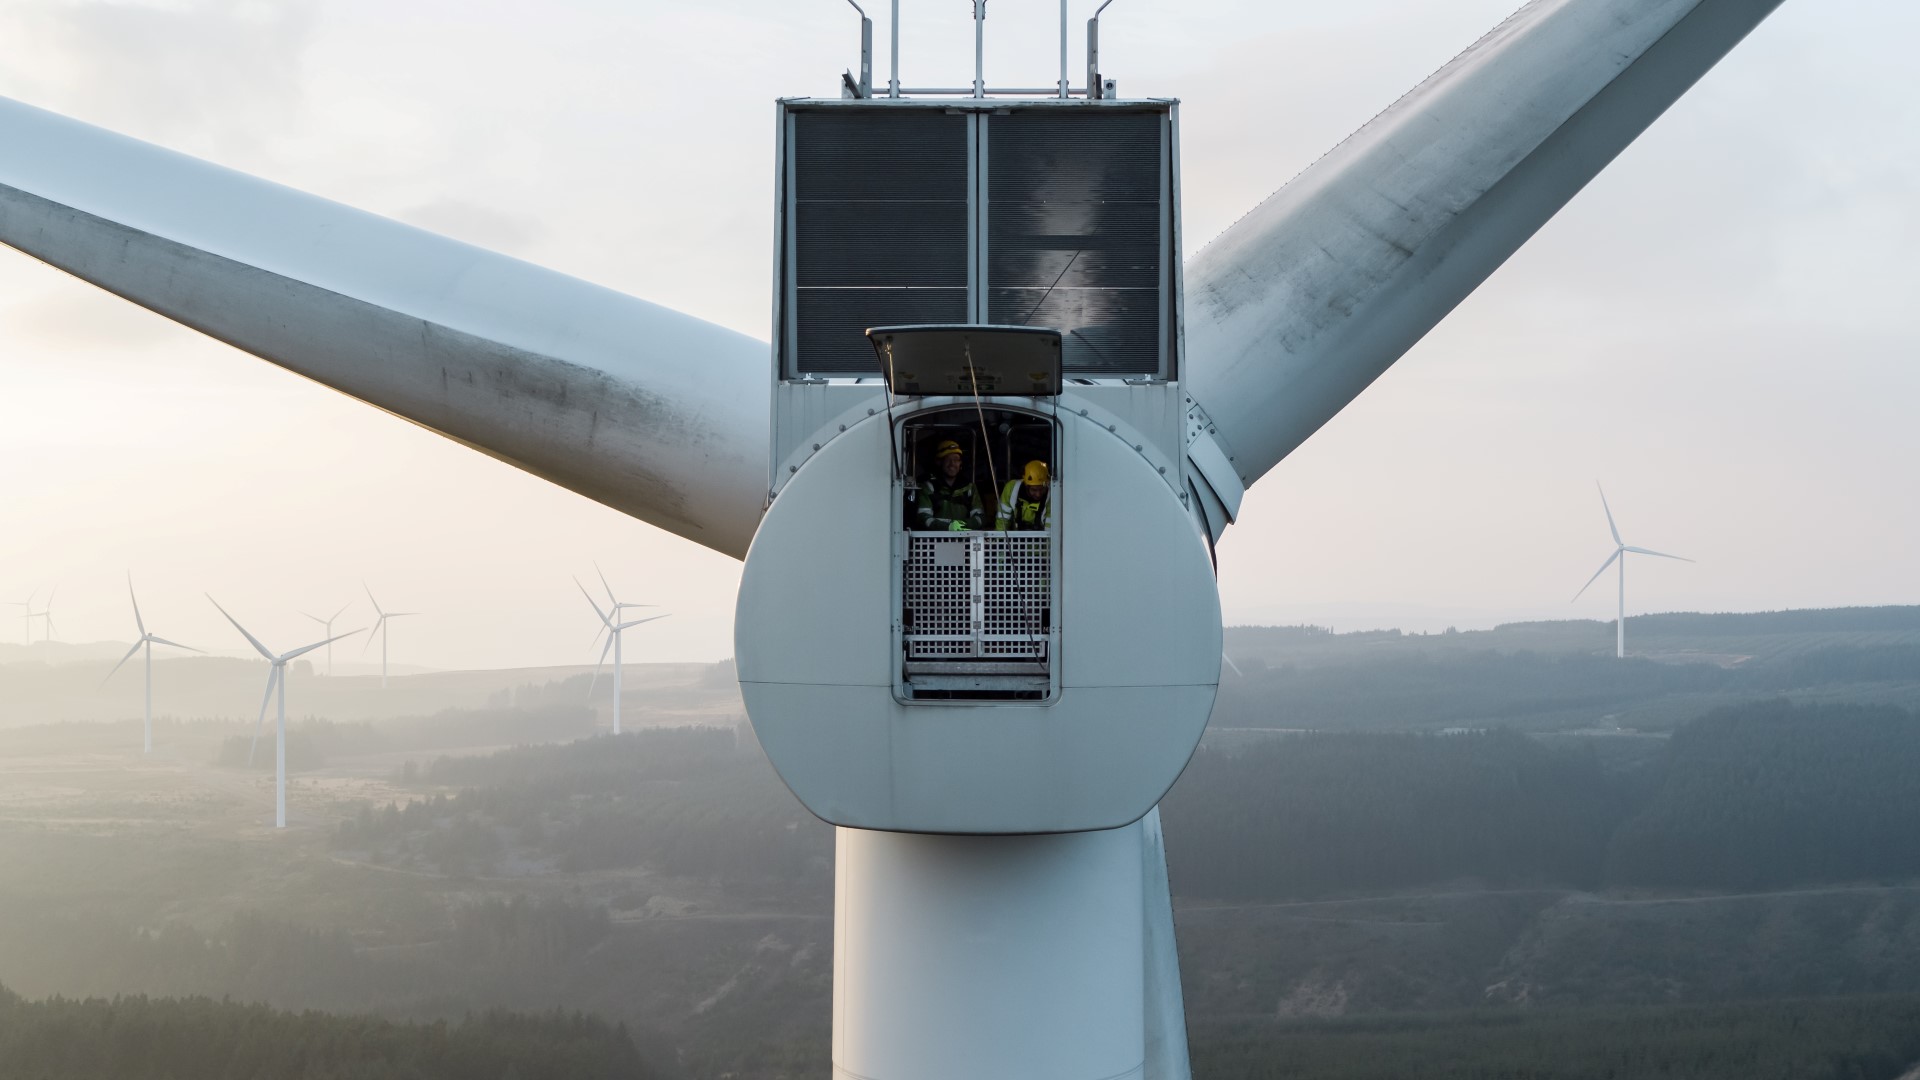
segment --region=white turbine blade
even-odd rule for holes
[[[384,624],[386,617],[383,613],[366,632],[367,636],[363,644],[363,657],[371,645],[371,641],[376,634],[383,633]]]
[[[385,614],[378,604],[370,590],[370,588],[363,580],[363,588],[378,617],[384,618]]]
[[[103,680],[103,685],[110,680],[115,673],[130,659],[139,651],[146,638],[136,641],[128,651]]]
[[[1603,489],[1596,480],[1596,486],[1603,503],[1603,511],[1605,512],[1610,531],[1617,547],[1624,546],[1623,540],[1611,515],[1610,508],[1605,497]]]
[[[591,678],[587,695],[590,701],[592,692],[597,684],[597,679],[601,669],[604,665],[608,654],[612,648],[614,639],[613,634],[609,633]]]
[[[147,632],[138,606],[129,571],[128,578],[129,594],[136,620],[136,624],[142,636],[145,636]]]
[[[249,748],[248,767],[252,766],[264,720],[265,713],[271,701],[276,682],[280,678],[282,667],[277,663],[272,666],[256,724],[256,728]]]
[[[623,631],[627,629],[664,618],[670,617],[671,613],[667,613],[659,615],[631,621],[617,625],[614,629]]]
[[[576,585],[600,618],[603,624],[611,625],[611,618],[609,613],[601,610],[597,602],[575,576]]]
[[[1696,561],[1689,558],[1663,553],[1642,548],[1629,546],[1621,549],[1628,552],[1685,561],[1692,563]]]
[[[202,650],[152,635],[148,635],[146,639],[155,643],[183,649],[199,653],[204,653],[204,650]]]
[[[339,618],[351,605],[351,603],[344,605],[332,616],[325,620],[329,623]]]
[[[305,617],[321,625],[325,626],[329,620],[320,617],[303,611],[300,613]]]
[[[1588,587],[1617,560],[1621,557],[1623,549],[1616,549],[1589,580],[1581,588],[1575,595],[1570,602],[1578,600]]]
[[[215,607],[234,625],[262,656],[271,661],[275,659],[274,655],[256,638],[252,635],[230,614],[213,599],[210,594],[206,594]]]
[[[398,612],[385,613],[385,617],[389,619],[394,618],[421,614],[422,612],[402,611]]]
[[[278,658],[283,662],[288,661],[331,643],[361,632],[361,630],[358,629],[336,635],[315,643],[304,646],[291,651]]]
[[[619,609],[620,605],[603,572],[595,560],[594,565],[596,573],[599,577],[608,596],[610,607],[616,614]]]
[[[757,526],[767,493],[767,345],[748,336],[588,283],[11,101],[0,104],[0,242],[229,344],[705,546],[741,558]]]
[[[1223,652],[1222,657],[1223,660],[1236,676],[1244,677],[1244,675],[1229,655]]]
[[[1223,451],[1215,472],[1249,486],[1349,403],[1464,299],[1669,106],[1778,5],[1779,0],[1536,0],[1519,11],[1239,220],[1186,263],[1185,387],[1212,423],[1200,442]]]

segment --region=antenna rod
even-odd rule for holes
[[[973,98],[984,98],[983,58],[983,37],[986,0],[973,0],[975,28],[976,32],[976,75],[973,86]]]
[[[1103,96],[1102,80],[1099,73],[1098,42],[1099,16],[1114,0],[1106,0],[1097,9],[1088,22],[1087,69],[1086,74],[1087,80],[1086,91],[1088,99],[1097,99]]]
[[[872,22],[855,0],[847,0],[861,18],[861,54],[859,75],[857,80],[848,80],[852,85],[848,88],[853,98],[870,98],[872,94]]]
[[[1060,7],[1060,62],[1059,97],[1065,100],[1069,95],[1068,60],[1068,0],[1061,0]]]
[[[889,97],[896,98],[900,97],[899,67],[899,0],[892,0],[890,22],[890,66]]]

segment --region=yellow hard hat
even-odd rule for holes
[[[951,455],[963,455],[963,449],[955,440],[947,440],[940,443],[934,455],[936,459],[941,459]]]
[[[1048,467],[1044,462],[1037,460],[1031,460],[1025,465],[1023,475],[1023,483],[1027,485],[1046,485],[1051,481]]]

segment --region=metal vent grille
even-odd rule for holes
[[[903,633],[909,660],[1046,660],[1050,591],[1049,568],[1051,536],[1042,533],[969,533],[910,533],[903,600],[912,620]]]
[[[846,113],[826,110],[793,114],[795,344],[793,371],[840,375],[877,375],[878,365],[864,333],[868,326],[968,322],[969,143],[967,116],[917,110]]]
[[[1166,154],[1163,114],[1094,110],[1034,110],[990,117],[986,127],[988,319],[995,324],[1051,326],[1062,330],[1064,372],[1092,376],[1145,375],[1160,370],[1166,221],[1164,170]]]

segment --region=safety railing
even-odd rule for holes
[[[902,635],[908,661],[978,664],[1017,663],[1024,671],[1047,661],[1051,614],[1051,573],[1052,535],[1042,532],[909,532],[905,570]]]

